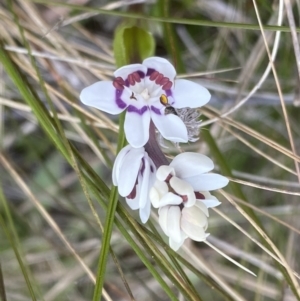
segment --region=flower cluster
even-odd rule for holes
[[[163,231],[169,238],[169,245],[176,251],[188,237],[196,241],[204,241],[207,236],[206,230],[208,225],[208,208],[221,204],[209,191],[225,187],[228,182],[227,178],[217,174],[209,173],[214,167],[213,162],[207,157],[201,154],[188,152],[179,154],[169,163],[160,148],[156,140],[156,129],[166,139],[175,143],[193,141],[197,140],[199,128],[199,114],[195,109],[204,105],[210,100],[210,94],[207,89],[193,82],[186,80],[175,80],[176,72],[174,68],[167,60],[157,57],[145,59],[142,64],[134,64],[122,67],[114,72],[115,80],[98,82],[84,89],[81,93],[80,98],[83,103],[111,114],[118,114],[126,110],[124,129],[127,140],[129,144],[120,151],[115,161],[112,176],[114,185],[118,187],[119,194],[125,198],[128,205],[133,211],[139,209],[140,219],[145,224],[150,216],[151,204],[158,209],[159,223]]]

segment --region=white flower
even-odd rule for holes
[[[132,148],[129,144],[119,152],[119,153],[114,163],[112,175],[113,184],[118,187],[119,194],[126,198],[126,202],[133,211],[139,209],[139,214],[142,222],[146,223],[150,216],[151,204],[149,197],[149,191],[155,181],[156,168],[153,162],[143,147],[139,148]]]
[[[206,206],[200,201],[196,200],[195,204],[191,207],[185,207],[169,205],[159,208],[159,223],[164,232],[169,238],[169,245],[173,250],[177,251],[188,237],[196,241],[204,241],[209,234],[205,233],[208,225],[208,210]]]
[[[211,159],[201,154],[186,152],[175,157],[169,166],[160,166],[157,171],[155,184],[150,191],[150,199],[154,207],[159,209],[159,222],[164,232],[169,238],[170,247],[176,250],[183,244],[184,240],[188,237],[196,241],[201,241],[205,240],[208,234],[205,233],[208,223],[208,208],[217,206],[221,203],[215,197],[210,194],[209,190],[213,190],[221,188],[228,184],[228,179],[220,175],[207,172],[213,169],[214,165]]]
[[[174,142],[188,142],[188,134],[187,129],[184,123],[170,108],[194,108],[202,106],[208,102],[210,98],[210,94],[207,89],[191,81],[181,79],[175,80],[176,72],[174,68],[167,60],[157,57],[152,57],[143,61],[143,64],[134,64],[122,67],[114,72],[115,79],[112,81],[104,81],[98,82],[84,89],[81,93],[80,98],[83,103],[111,114],[118,114],[127,109],[124,126],[126,137],[130,145],[137,148],[145,145],[149,138],[149,127],[151,119],[163,137]]]

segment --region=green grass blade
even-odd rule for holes
[[[0,205],[3,210],[3,217],[0,213],[0,222],[1,226],[5,233],[13,249],[18,262],[25,280],[28,290],[33,301],[37,301],[36,294],[33,287],[32,283],[31,283],[33,278],[30,274],[30,272],[24,261],[24,257],[21,251],[21,244],[20,244],[17,232],[15,228],[13,220],[4,195],[0,185]]]
[[[107,260],[109,251],[110,243],[111,236],[114,223],[114,219],[115,213],[119,198],[117,187],[113,186],[111,190],[105,223],[101,249],[99,259],[97,274],[96,283],[93,297],[93,301],[100,300],[102,290],[104,283]],[[124,129],[123,129],[125,117],[125,113],[120,115],[119,124],[118,152],[124,147],[126,142],[125,138]]]
[[[4,278],[2,270],[1,261],[0,264],[0,297],[1,301],[7,301],[5,289],[4,282]]]
[[[175,18],[153,17],[147,16],[140,14],[126,12],[107,10],[103,9],[84,6],[77,5],[68,3],[47,1],[48,0],[31,0],[32,2],[37,3],[54,6],[67,7],[78,11],[93,12],[97,12],[100,14],[129,18],[142,20],[146,20],[155,22],[159,22],[179,24],[192,25],[208,27],[226,28],[235,29],[239,29],[260,31],[259,25],[255,24],[240,23],[226,22],[215,22],[207,20],[200,20],[180,18]],[[275,31],[290,32],[290,28],[287,26],[263,25],[265,31],[266,30]],[[296,26],[296,31],[300,33],[300,28]]]

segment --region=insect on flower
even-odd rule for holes
[[[178,114],[175,108],[173,107],[169,104],[167,96],[164,94],[163,93],[160,97],[160,101],[162,105],[163,104],[166,108],[165,109],[165,115],[169,114],[173,114],[178,116]]]

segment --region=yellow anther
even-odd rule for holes
[[[160,100],[161,104],[165,105],[164,106],[168,105],[168,99],[166,95],[162,94],[160,97]]]

